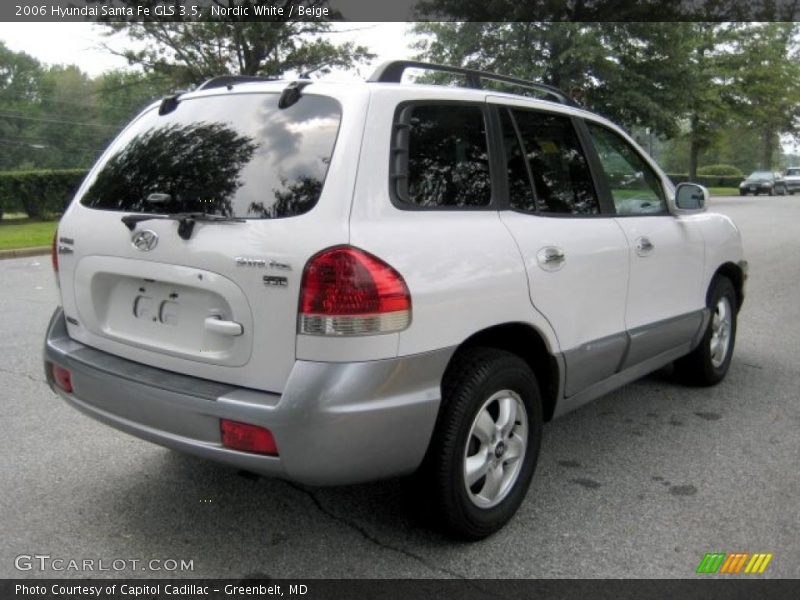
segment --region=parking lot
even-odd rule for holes
[[[344,488],[314,489],[257,477],[163,449],[111,429],[85,417],[59,400],[45,385],[40,356],[44,329],[58,300],[48,256],[0,261],[0,461],[1,577],[91,576],[298,577],[653,577],[690,578],[706,552],[766,552],[775,554],[764,576],[800,578],[800,196],[767,197],[713,198],[711,208],[732,216],[741,228],[751,273],[729,378],[713,389],[693,389],[676,384],[666,372],[658,372],[546,426],[538,469],[526,500],[510,526],[486,541],[470,544],[452,542],[417,525],[406,508],[403,482],[393,481]],[[76,560],[192,560],[193,571],[164,573],[139,567],[101,573],[17,571],[14,557],[37,554]]]

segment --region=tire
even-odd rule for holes
[[[442,387],[442,402],[430,445],[416,478],[416,493],[428,522],[451,537],[472,541],[482,539],[501,529],[513,516],[524,499],[536,466],[541,440],[542,417],[541,398],[536,378],[526,363],[516,355],[496,349],[476,347],[465,350],[455,357],[444,376]],[[471,464],[475,466],[472,486],[468,485],[467,467]],[[514,408],[513,422],[503,417],[509,415]]]
[[[740,196],[746,196],[748,192],[740,190]]]
[[[690,353],[675,362],[675,371],[679,378],[687,384],[701,386],[712,386],[723,380],[729,368],[735,345],[738,307],[736,293],[730,280],[722,275],[713,280],[709,290],[707,305],[711,313],[707,328],[699,345]]]

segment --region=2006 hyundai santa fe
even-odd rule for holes
[[[526,494],[537,460],[543,423],[674,361],[678,376],[701,385],[716,384],[730,365],[747,272],[737,228],[726,216],[705,212],[706,190],[694,184],[674,185],[619,127],[578,107],[553,88],[498,75],[431,65],[425,67],[463,78],[464,87],[401,83],[404,70],[422,64],[396,60],[381,66],[367,83],[281,82],[232,77],[213,78],[193,92],[166,98],[138,116],[99,159],[60,222],[52,254],[63,303],[53,316],[46,338],[45,367],[49,383],[66,401],[93,418],[150,441],[252,471],[315,485],[342,484],[415,473],[430,514],[451,534],[476,540],[498,530],[512,517]],[[533,97],[496,91],[504,83]]]

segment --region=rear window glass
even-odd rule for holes
[[[275,218],[295,216],[309,211],[319,199],[332,154],[341,118],[340,104],[332,98],[308,95],[287,109],[278,109],[278,94],[232,94],[182,100],[173,112],[160,116],[156,108],[142,116],[115,142],[79,202],[91,208],[131,212],[169,214],[181,212],[203,212],[235,218]]]
[[[413,105],[405,115],[403,125],[407,127],[406,147],[400,148],[402,156],[407,157],[405,164],[401,166],[396,188],[398,199],[409,204],[426,208],[457,207],[462,208],[488,206],[491,200],[491,187],[485,123],[482,108],[472,105]]]

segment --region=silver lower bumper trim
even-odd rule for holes
[[[427,448],[439,408],[441,378],[454,349],[392,359],[354,363],[322,363],[297,360],[282,394],[247,389],[169,372],[117,357],[73,341],[67,334],[63,312],[59,308],[51,320],[45,344],[45,361],[71,370],[74,393],[67,394],[54,385],[49,367],[44,368],[50,385],[66,401],[89,416],[128,433],[162,445],[259,473],[320,485],[339,485],[411,473],[418,467]],[[280,453],[279,458],[230,450],[221,445],[219,420],[224,418],[262,426],[273,431]]]

